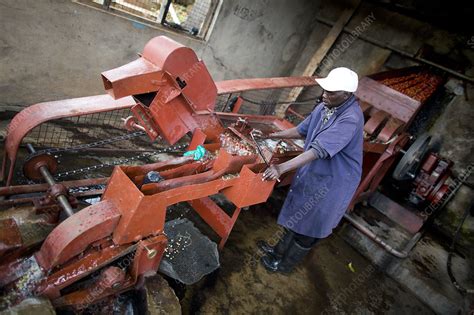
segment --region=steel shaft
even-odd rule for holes
[[[64,195],[57,195],[57,200],[60,205],[63,209],[67,215],[68,217],[73,215],[74,213],[72,208],[69,202],[67,197]],[[47,183],[48,185],[52,186],[56,184],[56,182],[50,172],[47,166],[41,166],[39,169],[41,174]],[[36,151],[32,145],[31,144],[27,144],[27,148],[30,154],[34,154]]]

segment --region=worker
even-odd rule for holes
[[[354,95],[358,85],[358,75],[348,68],[341,67],[331,70],[327,77],[315,79],[323,90],[322,100],[307,118],[296,127],[271,134],[267,137],[274,139],[288,139],[305,138],[304,153],[284,163],[270,165],[262,175],[264,180],[276,180],[285,173],[297,170],[285,201],[278,218],[278,224],[284,226],[284,233],[275,246],[262,240],[258,241],[257,245],[264,254],[260,261],[266,269],[273,272],[290,273],[318,241],[329,236],[342,218],[360,182],[362,167],[363,143],[363,128],[364,120],[362,112]]]

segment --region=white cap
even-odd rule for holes
[[[339,67],[330,71],[326,78],[319,78],[315,79],[316,81],[324,90],[333,92],[334,91],[339,91],[356,92],[358,85],[358,75],[353,71],[347,68],[343,67]]]

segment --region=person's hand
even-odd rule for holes
[[[265,170],[262,176],[262,179],[265,180],[279,180],[279,178],[282,174],[281,175],[281,171],[278,165],[271,165]]]
[[[280,139],[281,137],[280,133],[278,132],[273,132],[267,135],[269,136],[266,136],[270,139]]]

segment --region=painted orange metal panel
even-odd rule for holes
[[[222,192],[232,203],[241,208],[264,202],[267,200],[271,193],[275,184],[275,181],[263,181],[260,173],[256,172],[256,169],[260,171],[264,169],[264,165],[260,164],[252,167],[245,165],[239,175],[239,181],[234,185],[222,191]]]
[[[111,235],[116,227],[120,217],[120,214],[114,204],[108,201],[102,201],[84,209],[68,218],[56,227],[48,236],[44,242],[40,250],[35,256],[40,266],[46,270],[49,270],[56,265],[64,263],[70,259],[83,251],[91,244],[96,241]]]

